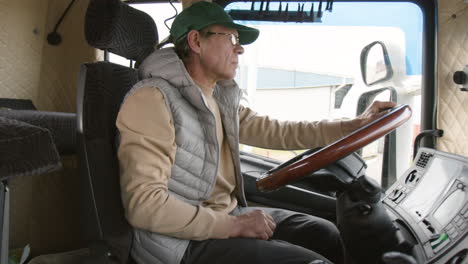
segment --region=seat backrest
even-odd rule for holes
[[[116,128],[115,124],[117,113],[125,95],[138,80],[138,75],[135,69],[107,62],[95,62],[82,65],[78,82],[77,113],[80,172],[82,179],[82,211],[85,236],[91,252],[89,263],[128,263],[132,237],[131,228],[125,218],[120,194],[119,175],[119,166],[116,154]],[[156,25],[150,16],[123,3],[119,0],[91,0],[86,14],[85,33],[88,42],[91,46],[111,52],[135,61],[137,65],[154,50],[154,46],[158,40]]]

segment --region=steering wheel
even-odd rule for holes
[[[317,170],[345,157],[377,139],[389,133],[407,121],[411,116],[411,108],[405,104],[386,111],[388,112],[379,118],[342,138],[317,151],[308,151],[287,161],[268,171],[259,178],[256,183],[257,189],[261,191],[269,191],[274,190]]]

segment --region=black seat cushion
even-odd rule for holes
[[[55,145],[60,155],[71,155],[76,153],[76,114],[72,113],[26,110],[0,109],[0,116],[28,123],[32,125],[48,129],[52,136]]]
[[[19,176],[27,176],[36,175],[52,171],[61,167],[60,158],[56,149],[49,131],[47,129],[28,124],[20,121],[6,118],[0,116],[0,180],[4,180]]]
[[[3,98],[0,98],[0,109],[6,108],[9,109],[28,110],[35,110],[37,109],[34,105],[32,101],[33,100],[25,99]]]

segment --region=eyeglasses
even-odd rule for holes
[[[215,35],[219,35],[230,36],[230,38],[232,45],[237,46],[235,45],[240,45],[239,39],[238,35],[237,37],[234,33],[229,33],[215,32],[211,32],[207,31],[209,32],[205,32],[206,34]]]

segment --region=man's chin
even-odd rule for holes
[[[227,82],[234,81],[234,78],[224,78],[226,79],[219,80],[217,83],[223,82]]]
[[[222,80],[227,80],[225,81],[229,80],[233,80],[235,77],[236,76],[235,73],[231,75],[229,75],[223,76]]]

